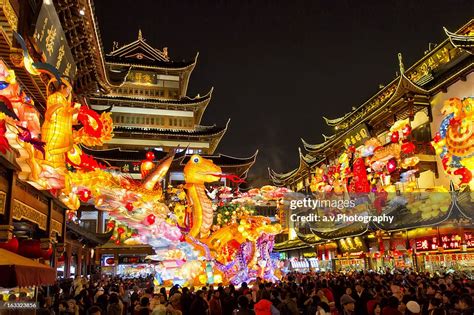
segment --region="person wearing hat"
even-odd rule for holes
[[[343,315],[354,315],[355,313],[355,301],[350,295],[346,294],[345,294],[341,296],[340,303],[342,307],[343,311]]]
[[[420,314],[421,310],[421,306],[415,301],[408,301],[406,305],[407,310],[412,314],[415,315]]]

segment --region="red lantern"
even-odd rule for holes
[[[403,135],[406,137],[407,137],[411,134],[412,128],[409,124],[408,124],[404,126],[402,130]]]
[[[113,229],[115,226],[115,221],[109,221],[107,224],[107,228],[109,229]]]
[[[439,132],[436,132],[435,137],[433,139],[434,142],[437,143],[440,141],[441,141],[441,136]]]
[[[391,142],[394,143],[398,143],[399,139],[399,132],[397,131],[395,131],[391,133]]]
[[[42,250],[42,258],[45,260],[49,260],[51,258],[53,251],[53,249],[51,245],[47,250]]]
[[[120,245],[120,240],[117,239],[115,242],[115,244]]]
[[[155,154],[151,151],[150,151],[146,153],[146,159],[150,161],[153,161],[155,158]]]
[[[469,184],[472,179],[472,172],[468,169],[465,167],[463,167],[458,169],[452,174],[456,175],[460,175],[461,176],[461,180],[460,185]]]
[[[13,238],[6,242],[0,242],[0,248],[16,253],[18,252],[19,244],[18,239],[15,237],[13,237]]]
[[[87,189],[83,189],[78,193],[80,201],[84,202],[88,202],[92,196],[91,195],[91,191]]]
[[[151,225],[155,223],[155,219],[156,219],[155,215],[151,214],[149,215],[148,215],[146,219],[149,225]]]
[[[404,142],[401,147],[402,152],[406,154],[412,154],[415,150],[416,148],[413,142],[407,141],[409,142]]]
[[[394,172],[396,170],[397,166],[397,161],[394,159],[390,159],[387,163],[386,168],[387,166],[387,171],[390,173]]]
[[[122,227],[120,227],[117,229],[117,233],[119,234],[123,234],[125,231],[126,230]]]
[[[67,215],[68,221],[72,221],[74,217],[74,212],[72,211],[68,211]]]
[[[41,244],[39,240],[29,239],[30,240],[25,240],[21,241],[19,245],[18,254],[28,258],[32,258],[34,259],[43,257],[43,252],[41,249]]]
[[[129,212],[133,211],[134,207],[132,203],[130,202],[128,202],[125,207],[126,207],[126,208]]]
[[[65,260],[65,255],[63,254],[60,256],[59,256],[57,261],[60,262],[64,262]]]

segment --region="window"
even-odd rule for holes
[[[154,121],[155,119],[154,118],[150,118],[151,124],[152,125],[156,124],[155,123]]]
[[[178,125],[177,120],[175,117],[174,122],[174,126],[177,126]]]
[[[149,118],[147,117],[145,121],[146,124],[149,124]]]
[[[180,127],[182,127],[182,119],[178,119],[180,120],[178,122]]]
[[[126,119],[126,124],[130,124],[131,123],[130,116],[127,116]]]

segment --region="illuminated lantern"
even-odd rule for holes
[[[115,222],[113,221],[109,221],[107,224],[107,228],[109,229],[113,229],[115,226]]]
[[[151,225],[155,223],[155,219],[156,219],[155,215],[151,214],[147,216],[146,221],[147,221],[149,225]]]
[[[16,253],[18,252],[19,244],[18,239],[15,237],[13,237],[13,238],[6,242],[0,242],[0,248]]]
[[[387,163],[386,168],[387,166],[387,171],[390,173],[394,172],[396,170],[397,166],[397,161],[394,159],[390,159]]]
[[[32,239],[27,239],[29,240],[24,240],[20,242],[19,246],[18,253],[19,254],[25,257],[30,258],[36,259],[37,258],[43,257],[43,252],[41,249],[40,242],[41,241]]]
[[[412,130],[412,127],[408,124],[404,126],[402,130],[403,135],[406,137],[410,135]]]
[[[391,142],[394,143],[398,143],[399,139],[399,132],[397,131],[395,131],[391,133]]]
[[[130,202],[129,201],[126,205],[126,209],[130,212],[133,211],[134,207],[132,203]]]
[[[468,169],[466,167],[462,167],[453,172],[454,175],[459,175],[461,176],[461,180],[460,185],[469,184],[472,179],[472,172]]]
[[[115,242],[115,244],[120,245],[120,241],[118,238]]]
[[[437,143],[442,140],[440,133],[438,132],[436,132],[435,137],[433,139],[434,142]]]
[[[117,233],[119,234],[123,234],[125,231],[126,230],[122,227],[120,227],[117,229]]]
[[[413,143],[414,142],[404,142],[401,147],[402,152],[406,154],[410,154],[414,152],[416,147],[415,146]]]
[[[153,152],[151,151],[150,151],[146,153],[146,159],[149,161],[153,161],[155,158],[155,156]]]
[[[73,220],[74,216],[74,212],[72,211],[68,211],[67,216],[69,221]]]
[[[82,190],[78,193],[79,197],[79,199],[83,202],[88,202],[90,200],[91,196],[91,191],[87,189],[83,189],[85,190]]]

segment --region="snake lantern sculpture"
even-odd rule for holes
[[[178,219],[165,203],[160,183],[168,171],[174,158],[174,151],[155,164],[151,151],[141,165],[142,179],[137,180],[104,165],[82,151],[81,146],[100,146],[113,137],[113,125],[110,113],[97,113],[87,106],[72,102],[72,86],[54,67],[48,64],[33,62],[20,35],[14,34],[23,49],[23,65],[31,75],[46,75],[50,77],[44,123],[40,125],[40,116],[31,99],[22,90],[16,80],[14,72],[0,62],[0,98],[4,104],[0,113],[0,152],[12,151],[20,168],[18,177],[40,190],[47,190],[57,197],[73,212],[82,204],[89,204],[109,213],[111,218],[137,231],[137,241],[148,244],[156,249],[167,249],[169,253],[181,250],[188,253],[183,259],[195,259],[188,264],[194,269],[201,264],[200,275],[208,274],[208,282],[212,277],[212,267],[232,283],[240,283],[259,276],[272,280],[275,266],[270,260],[275,235],[281,232],[280,224],[272,224],[267,217],[248,215],[242,216],[239,221],[217,228],[213,228],[215,214],[213,202],[207,197],[205,184],[225,178],[237,183],[243,181],[234,175],[226,174],[210,160],[197,155],[192,155],[184,168],[187,207],[185,215]],[[203,264],[196,261],[196,251],[207,262]],[[197,276],[196,272],[188,272],[186,277]],[[183,277],[190,268],[182,267]]]

